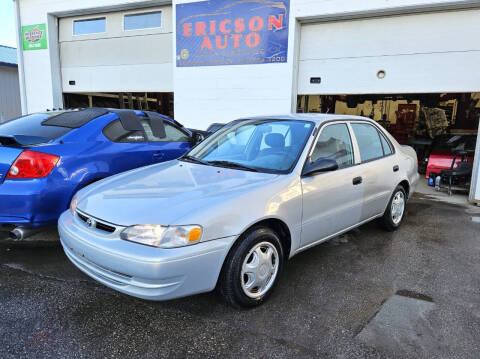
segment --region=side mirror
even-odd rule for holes
[[[317,173],[327,172],[332,171],[334,171],[338,169],[338,164],[335,160],[331,159],[330,159],[321,158],[314,162],[307,162],[307,163],[304,168],[302,174],[303,177],[306,177],[311,176]]]
[[[192,137],[192,144],[195,145],[201,142],[205,139],[205,137],[202,133],[198,132],[193,132]]]

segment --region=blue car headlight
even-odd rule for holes
[[[203,232],[202,226],[197,225],[175,226],[149,225],[134,225],[136,226],[127,227],[120,235],[121,239],[149,246],[161,248],[174,248],[192,245],[198,243],[201,239]]]

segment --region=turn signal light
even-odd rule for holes
[[[12,179],[26,179],[41,178],[50,174],[60,158],[54,155],[33,151],[27,150],[22,152],[12,165],[7,175],[7,178]]]

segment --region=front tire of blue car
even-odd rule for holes
[[[277,234],[269,228],[265,227],[256,227],[251,230],[240,238],[227,257],[220,277],[218,289],[227,302],[236,307],[254,307],[260,305],[270,296],[277,284],[284,264],[284,255],[282,246],[279,238]]]

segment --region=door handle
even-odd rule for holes
[[[397,165],[396,164],[393,168],[393,172],[398,172],[399,170],[399,166]]]
[[[154,153],[153,156],[154,159],[162,159],[164,157],[164,153],[162,152],[156,152],[158,153]]]
[[[357,185],[361,184],[363,180],[362,177],[359,176],[359,177],[352,178],[354,179],[352,181],[353,185]]]

